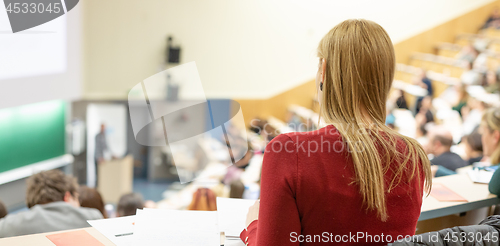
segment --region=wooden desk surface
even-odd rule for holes
[[[500,204],[500,199],[495,195],[489,193],[488,186],[487,184],[478,184],[471,181],[467,174],[458,174],[433,179],[433,183],[439,183],[443,184],[447,187],[468,200],[468,202],[441,202],[431,196],[424,197],[421,213],[419,221],[455,214],[493,205]]]

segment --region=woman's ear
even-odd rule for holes
[[[496,130],[494,131],[493,132],[493,137],[495,141],[496,144],[498,144],[500,140],[500,131]]]
[[[320,78],[320,82],[324,82],[325,81],[326,65],[326,59],[322,58],[321,61],[321,67]]]

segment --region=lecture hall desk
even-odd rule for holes
[[[487,184],[477,184],[472,182],[465,173],[432,179],[434,183],[441,183],[469,201],[467,202],[440,202],[431,196],[425,197],[423,202],[421,215],[418,221],[422,221],[444,217],[465,212],[479,209],[489,207],[496,204],[500,204],[500,199],[494,195],[489,193]],[[58,233],[60,232],[53,232],[49,233],[45,233],[16,237],[0,239],[0,245],[20,245],[55,246],[52,242],[45,237],[46,235]],[[90,227],[83,229],[107,246],[115,245],[96,230]],[[243,245],[242,241],[226,240],[226,245]]]
[[[7,238],[0,239],[0,245],[3,246],[48,246],[54,246],[55,244],[50,241],[46,236],[48,235],[62,233],[60,232],[75,231],[73,230],[66,230],[68,231],[63,231],[44,233],[15,237]],[[87,228],[82,228],[85,230],[91,235],[101,242],[104,246],[116,246],[108,239],[95,229],[91,227]],[[244,246],[244,243],[240,240],[236,240],[232,239],[230,240],[226,240],[225,246]],[[75,230],[81,230],[80,228]]]
[[[479,184],[471,181],[467,174],[455,174],[457,175],[452,175],[433,179],[433,183],[439,183],[443,184],[450,189],[465,198],[469,202],[441,202],[431,196],[425,197],[423,203],[420,218],[419,216],[419,221],[460,213],[491,206],[496,204],[500,204],[500,199],[495,195],[489,193],[487,184]]]
[[[479,184],[471,181],[467,174],[457,174],[433,179],[433,183],[441,183],[467,200],[469,202],[441,202],[431,196],[424,197],[421,213],[417,227],[417,234],[433,231],[460,225],[470,225],[477,224],[489,214],[489,208],[493,205],[500,204],[500,199],[496,196],[489,193],[487,184]]]

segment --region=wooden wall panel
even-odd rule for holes
[[[314,100],[316,97],[315,82],[316,81],[312,80],[268,99],[259,99],[255,100],[249,99],[235,99],[240,105],[247,125],[253,119],[258,117],[264,119],[270,116],[273,116],[281,120],[285,119],[288,106],[292,104],[303,106],[312,109]],[[233,105],[233,111],[237,110],[236,105]]]
[[[456,35],[462,33],[477,33],[479,29],[492,12],[495,7],[500,7],[500,1],[496,1],[492,3],[471,11],[465,14],[417,35],[400,42],[394,45],[396,53],[396,61],[399,63],[407,63],[411,54],[414,52],[435,53],[435,46],[440,42],[445,42],[454,43]]]

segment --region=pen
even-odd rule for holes
[[[115,235],[115,237],[119,237],[124,236],[133,235],[133,234],[131,231],[130,233],[126,233],[120,234]]]

